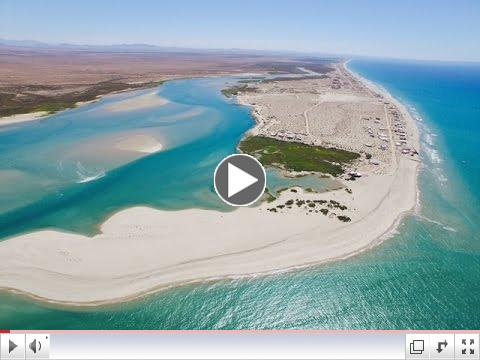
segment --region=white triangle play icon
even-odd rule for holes
[[[234,195],[250,186],[258,181],[258,179],[246,172],[234,165],[228,162],[228,196],[229,198]]]

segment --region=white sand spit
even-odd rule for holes
[[[395,174],[370,176],[351,183],[352,195],[343,190],[320,194],[294,193],[287,191],[275,202],[255,208],[242,208],[229,213],[196,209],[177,211],[163,211],[141,207],[124,210],[114,215],[101,226],[102,233],[92,238],[58,231],[40,231],[16,237],[0,243],[0,288],[23,292],[48,301],[80,305],[93,305],[124,300],[178,284],[272,272],[344,258],[375,245],[380,237],[389,231],[401,215],[414,207],[416,194],[415,187],[416,162],[402,159]],[[308,215],[300,208],[284,213],[271,213],[265,209],[292,199],[334,199],[352,208],[351,212],[352,222],[348,224],[318,213]]]

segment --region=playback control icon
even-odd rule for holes
[[[50,334],[26,334],[26,359],[50,359]]]
[[[14,333],[9,333],[5,334],[0,334],[1,341],[0,342],[0,360],[43,360],[50,359],[50,334],[42,333],[33,334],[31,333],[26,334]]]
[[[480,358],[479,353],[479,334],[470,334],[465,333],[461,334],[455,334],[455,359],[468,359],[477,360]]]
[[[42,344],[40,340],[34,339],[29,345],[29,349],[35,354],[40,351],[41,351],[42,347]]]
[[[447,340],[443,340],[445,341],[438,341],[437,343],[437,347],[436,349],[437,353],[441,353],[443,350],[447,348],[448,344]]]
[[[1,334],[0,348],[1,350],[0,355],[0,359],[16,360],[25,359],[25,334],[18,334],[13,333],[9,334]]]
[[[425,350],[425,341],[422,339],[413,339],[409,344],[409,353],[412,355],[418,355],[423,354],[423,353]]]
[[[467,339],[462,339],[462,346],[461,353],[464,355],[468,354],[467,353],[470,355],[474,355],[475,353],[475,341],[472,337],[468,342],[468,347],[467,346]],[[468,353],[467,350],[467,348],[468,349]]]
[[[9,354],[13,352],[18,346],[16,343],[9,339],[9,343],[8,350]]]
[[[440,333],[422,334],[420,333],[406,334],[405,343],[405,358],[408,360],[416,359],[435,360],[480,360],[479,353],[479,334],[457,332],[459,333]]]
[[[227,157],[222,160],[217,167],[214,174],[214,188],[220,198],[226,203],[232,206],[247,206],[252,204],[260,198],[264,194],[266,183],[266,174],[264,169],[260,162],[255,158],[249,155],[243,154],[235,154]]]

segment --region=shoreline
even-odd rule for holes
[[[105,94],[99,95],[94,99],[86,101],[80,101],[74,104],[74,106],[60,110],[50,113],[46,111],[35,111],[33,112],[16,114],[0,117],[0,128],[5,126],[30,122],[38,120],[42,120],[47,118],[50,116],[55,115],[63,111],[71,110],[86,105],[94,103],[100,101],[103,97],[118,94],[129,92],[140,91],[145,90],[152,87],[146,86],[142,88],[132,88],[119,91],[113,91]],[[113,109],[110,111],[122,111],[122,109]],[[130,109],[124,109],[127,111]],[[165,81],[172,80],[170,79]]]
[[[346,259],[380,244],[393,232],[406,214],[411,213],[417,202],[417,177],[418,163],[401,158],[393,174],[374,176],[356,181],[352,185],[356,199],[365,203],[361,213],[348,225],[333,222],[325,217],[307,216],[301,212],[290,214],[271,214],[265,211],[271,204],[263,204],[255,208],[238,209],[229,213],[197,209],[166,211],[142,207],[125,209],[114,214],[101,225],[101,233],[91,238],[85,236],[49,230],[20,235],[0,242],[0,258],[6,259],[0,266],[0,289],[52,304],[83,307],[104,305],[135,300],[175,286],[280,273]],[[297,198],[336,199],[348,203],[352,197],[342,189],[320,194],[308,194],[298,188],[298,193],[284,192],[276,202]],[[210,228],[216,227],[216,235],[227,234],[232,225],[240,228],[228,243],[211,238]],[[378,92],[395,102],[403,112],[406,108],[387,93],[378,88]],[[413,124],[418,142],[418,129],[407,110],[407,120]],[[185,219],[193,219],[191,229],[182,228]],[[116,257],[115,264],[105,264],[104,259]],[[247,131],[246,136],[260,124],[251,110],[257,125]],[[369,191],[373,186],[379,190],[373,197]],[[176,232],[176,239],[169,239],[172,230]],[[39,256],[33,257],[41,249],[45,251]],[[405,188],[412,190],[407,194],[402,193]],[[263,263],[265,258],[272,259],[268,264]],[[198,244],[199,240],[208,240],[203,244]],[[356,76],[346,67],[351,76]],[[28,247],[28,253],[21,252]],[[383,220],[380,225],[377,217]],[[205,234],[197,239],[198,234]]]
[[[372,81],[363,77],[359,74],[352,70],[347,67],[347,64],[352,60],[348,60],[342,64],[343,68],[362,83],[368,88],[373,91],[380,94],[385,98],[394,103],[400,110],[402,114],[414,131],[414,136],[413,141],[416,149],[420,149],[420,135],[419,128],[416,121],[413,116],[408,109],[408,105],[403,103],[399,100],[394,97],[390,92]],[[415,188],[418,188],[417,183]]]
[[[120,90],[114,90],[101,94],[97,95],[93,98],[89,100],[83,100],[75,102],[73,105],[58,110],[50,111],[33,111],[31,112],[14,114],[0,117],[0,128],[4,126],[29,122],[37,120],[42,120],[50,116],[55,115],[63,111],[75,109],[84,105],[95,103],[102,99],[103,97],[112,95],[144,90],[151,88],[156,88],[171,80],[177,80],[177,78],[167,78],[159,82],[159,84],[154,86],[150,83],[144,83],[140,86],[132,86],[132,87]],[[118,111],[114,109],[113,111]]]
[[[372,249],[390,238],[405,216],[411,214],[413,210],[406,210],[400,214],[387,230],[369,244],[362,248],[347,254],[341,255],[337,257],[321,261],[316,261],[263,272],[256,272],[233,275],[217,276],[195,279],[181,282],[181,281],[171,283],[157,286],[145,291],[134,294],[116,298],[89,302],[63,301],[59,301],[14,288],[0,287],[0,292],[4,291],[13,295],[25,297],[32,301],[36,301],[42,304],[48,304],[57,307],[62,307],[76,309],[84,309],[113,306],[138,301],[149,297],[164,291],[183,286],[206,284],[221,281],[231,281],[252,278],[258,276],[272,276],[287,273],[292,271],[308,269],[317,266],[321,266],[340,261],[346,260],[350,258]]]
[[[38,120],[42,120],[52,115],[54,115],[60,112],[77,108],[81,106],[97,102],[103,98],[102,97],[129,92],[145,90],[151,88],[156,88],[164,84],[169,81],[176,80],[182,80],[200,78],[209,78],[229,76],[235,77],[239,76],[252,75],[254,76],[259,75],[265,75],[262,73],[238,73],[233,72],[229,73],[223,73],[208,75],[203,74],[199,75],[181,76],[171,76],[165,77],[165,79],[160,81],[161,83],[152,87],[150,83],[144,83],[144,86],[128,88],[121,90],[115,90],[97,96],[93,99],[84,101],[79,101],[74,104],[74,106],[52,112],[44,111],[33,111],[31,112],[14,114],[0,117],[0,128],[4,126],[23,123]]]
[[[46,118],[50,115],[53,115],[45,111],[38,111],[34,112],[18,114],[17,114],[1,117],[0,118],[0,127],[9,125],[22,123],[29,122],[37,120],[41,120]]]
[[[155,285],[139,291],[119,296],[93,300],[70,300],[40,295],[42,289],[36,288],[40,291],[30,291],[12,286],[4,286],[1,274],[0,278],[0,290],[27,297],[34,300],[54,305],[81,308],[95,307],[111,305],[138,300],[162,291],[181,286],[213,282],[223,280],[233,280],[258,276],[274,275],[326,264],[347,259],[378,246],[390,237],[405,216],[412,213],[413,209],[406,209],[397,215],[391,224],[359,247],[354,247],[350,252],[340,251],[336,256],[311,260],[261,271],[246,271],[242,273],[226,273],[221,275],[198,277],[198,269],[194,269],[195,278],[186,280],[173,280]],[[155,213],[157,221],[172,211],[166,211],[142,207],[122,210],[114,214],[102,224],[102,234],[104,224],[121,213],[125,213],[129,218],[136,209],[148,210]],[[47,233],[43,239],[51,238],[50,234],[56,234],[68,238],[78,237],[84,240],[93,240],[94,238],[64,232],[47,230],[38,233]],[[34,242],[41,239],[31,239],[23,246],[29,247],[32,252],[38,252],[44,245],[39,246]],[[182,212],[189,212],[193,214],[201,212],[212,212],[211,210],[194,209],[190,210],[182,210]],[[5,240],[3,243],[20,238],[27,238],[34,233],[30,233]],[[146,276],[150,276],[153,274],[140,274],[138,280]],[[65,279],[68,287],[71,280],[69,276]],[[104,287],[100,284],[94,287],[99,290]],[[38,268],[34,269],[29,268],[28,273],[32,270],[46,270]],[[37,282],[32,279],[28,282],[32,285]],[[289,238],[280,240],[280,242],[287,242]],[[95,247],[93,243],[90,250],[94,251]],[[271,219],[272,223],[279,219]],[[38,250],[30,248],[34,245]],[[202,259],[199,261],[207,261],[210,259]],[[249,263],[245,268],[250,268]],[[227,258],[231,254],[225,254]],[[260,254],[259,258],[264,259]],[[338,235],[334,238],[342,237]],[[328,196],[329,192],[324,194]],[[104,286],[108,286],[105,282]]]

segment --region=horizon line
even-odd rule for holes
[[[0,37],[0,45],[7,46],[12,46],[30,48],[47,48],[66,47],[70,46],[75,47],[93,48],[110,47],[147,47],[161,49],[174,49],[183,50],[206,51],[240,51],[254,53],[284,53],[284,55],[315,56],[315,57],[328,56],[340,58],[369,58],[382,60],[396,60],[405,61],[428,62],[455,63],[459,63],[480,64],[480,59],[473,60],[471,59],[441,59],[423,58],[401,57],[393,57],[374,55],[339,53],[335,53],[307,50],[270,49],[255,49],[251,48],[225,47],[194,47],[178,45],[164,45],[145,43],[118,43],[96,44],[69,42],[48,42],[40,40],[30,39],[18,39],[6,38]],[[37,45],[22,45],[21,43],[30,43],[37,43]],[[2,43],[7,42],[20,43],[15,44]]]

